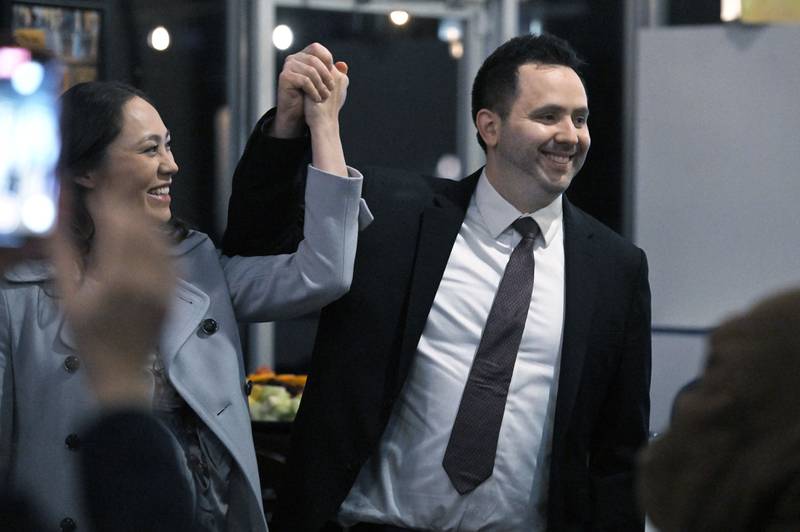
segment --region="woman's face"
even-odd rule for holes
[[[105,155],[99,166],[78,181],[92,189],[87,199],[101,201],[105,198],[140,204],[147,215],[160,222],[167,222],[171,217],[170,202],[170,187],[173,175],[178,171],[170,146],[170,134],[154,107],[140,97],[134,97],[123,106],[123,123],[121,131],[114,141],[107,147]]]

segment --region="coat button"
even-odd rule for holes
[[[60,525],[62,532],[70,532],[76,530],[77,526],[75,520],[69,517],[65,517],[65,518],[61,520]]]
[[[69,373],[75,373],[80,367],[80,361],[77,356],[71,355],[66,358],[64,362],[64,366],[65,370]]]
[[[218,324],[215,320],[211,318],[207,318],[202,321],[201,325],[201,329],[203,333],[210,336],[217,332],[218,328]]]
[[[65,439],[65,443],[68,449],[73,451],[77,451],[80,447],[80,439],[77,434],[72,433],[68,435]]]
[[[248,380],[245,383],[244,389],[246,396],[250,396],[252,392],[253,385],[252,381]]]

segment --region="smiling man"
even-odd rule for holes
[[[383,171],[365,172],[363,193],[376,219],[360,236],[351,292],[322,311],[309,380],[295,425],[285,489],[280,495],[283,530],[314,531],[335,522],[356,531],[639,531],[645,529],[633,497],[634,452],[646,441],[649,413],[650,348],[650,297],[645,254],[572,204],[562,195],[582,166],[589,148],[588,104],[576,54],[564,40],[546,35],[517,37],[498,48],[482,65],[473,85],[473,117],[488,161],[483,169],[458,182]],[[258,240],[259,225],[239,212],[230,214],[229,229]],[[256,176],[234,183],[232,202],[242,206],[258,183]]]

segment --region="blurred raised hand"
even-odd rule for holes
[[[144,372],[148,357],[155,350],[175,282],[172,262],[168,253],[167,237],[159,227],[135,207],[118,202],[107,202],[101,206],[95,220],[97,230],[91,255],[83,259],[72,245],[63,225],[52,240],[52,255],[57,274],[57,283],[65,316],[73,332],[84,362],[90,382],[99,400],[105,404],[144,404],[149,400],[150,388]]]

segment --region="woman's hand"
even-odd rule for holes
[[[316,168],[329,173],[341,176],[348,175],[339,133],[339,112],[345,101],[349,83],[347,63],[341,62],[336,62],[330,72],[334,81],[334,87],[327,99],[321,102],[315,102],[307,93],[304,99],[304,110],[306,122],[311,132],[312,148],[312,164]]]
[[[346,98],[349,79],[347,75],[348,67],[346,63],[339,61],[330,70],[330,74],[333,81],[333,87],[328,96],[322,100],[316,100],[313,95],[306,92],[304,96],[304,107],[305,121],[314,134],[314,128],[338,127],[339,112],[344,104]]]

